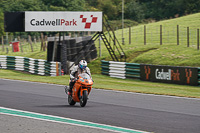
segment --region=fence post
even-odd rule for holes
[[[129,27],[129,44],[131,44],[131,27]]]
[[[29,43],[31,46],[31,50],[33,53],[33,49],[32,42],[30,34],[28,37]]]
[[[187,27],[187,47],[189,47],[189,27]]]
[[[197,29],[197,48],[199,51],[199,29]]]
[[[179,25],[177,25],[177,45],[179,45]]]
[[[36,46],[36,36],[34,36],[34,43]]]
[[[41,46],[40,51],[44,50],[43,49],[44,42],[43,33],[41,33]]]
[[[144,25],[144,45],[146,45],[146,25]]]
[[[162,25],[160,25],[160,45],[162,45]]]
[[[7,43],[6,48],[6,54],[10,53],[9,52],[8,45],[9,45],[8,36],[8,32],[6,32],[6,45]]]
[[[37,37],[38,40],[36,41],[41,42],[40,35],[38,36]]]
[[[4,53],[4,37],[2,35],[2,50]]]
[[[46,51],[47,43],[47,36],[46,34],[44,38],[43,51]],[[63,32],[63,34],[64,34],[64,33]]]

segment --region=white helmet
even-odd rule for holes
[[[79,65],[79,68],[84,70],[87,66],[87,62],[84,60],[82,60],[80,61],[78,67]]]

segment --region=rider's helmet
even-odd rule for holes
[[[80,69],[84,70],[84,68],[85,70],[87,66],[87,62],[85,60],[81,60],[78,65]]]

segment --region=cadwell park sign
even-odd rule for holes
[[[102,12],[25,12],[25,31],[102,31]]]
[[[65,74],[67,74],[69,69],[81,59],[87,60],[88,62],[93,59],[97,58],[97,51],[94,42],[100,35],[105,37],[102,31],[103,27],[103,12],[94,12],[85,11],[87,12],[79,11],[27,11],[23,12],[4,12],[4,28],[5,32],[59,32],[59,37],[48,37],[47,58],[48,61],[56,61],[61,62],[61,67],[64,71]],[[68,31],[84,31],[82,32],[89,31],[87,32],[93,31],[97,33],[93,37],[89,36],[80,37],[72,38],[67,36],[63,33]],[[61,32],[63,32],[62,37],[61,36]]]
[[[32,32],[53,31],[51,32],[60,31],[58,32],[65,31],[102,31],[102,12],[81,12],[79,11],[75,12],[62,11],[64,12],[58,11],[47,11],[49,12],[43,11],[27,11],[23,12],[5,12],[4,15],[5,31],[8,32]]]

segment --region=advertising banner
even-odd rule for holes
[[[187,85],[192,85],[197,86],[198,84],[198,70],[197,68],[187,67],[179,67],[167,66],[163,66],[149,65],[141,64],[141,69],[140,67],[141,72],[140,74],[141,80],[143,80],[157,82],[171,83]]]
[[[26,11],[25,14],[25,31],[102,31],[102,12],[55,12],[33,11]]]

